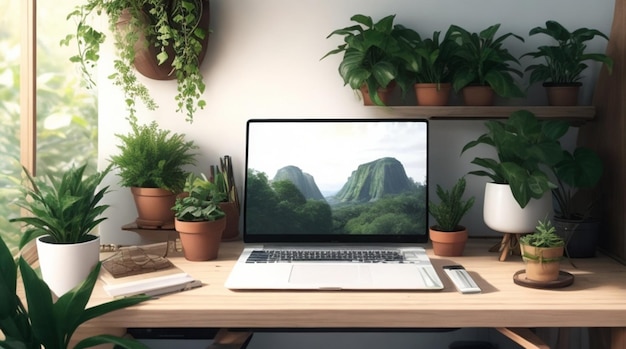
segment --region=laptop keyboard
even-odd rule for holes
[[[330,262],[355,262],[372,263],[395,262],[400,262],[404,261],[404,257],[399,251],[389,250],[308,250],[287,250],[279,249],[277,250],[265,249],[263,250],[253,250],[249,257],[247,258],[246,263],[268,263],[291,262],[313,261]]]

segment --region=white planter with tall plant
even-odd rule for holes
[[[99,237],[90,233],[96,226],[107,218],[101,216],[109,206],[99,204],[109,187],[99,187],[103,179],[110,171],[110,167],[89,176],[85,175],[86,165],[78,167],[72,167],[59,177],[49,176],[43,179],[33,178],[29,172],[25,170],[27,182],[21,189],[23,197],[17,204],[32,215],[11,219],[11,222],[20,222],[25,224],[26,228],[20,242],[20,249],[32,240],[37,239],[38,256],[43,278],[57,296],[61,296],[84,280],[99,261]]]

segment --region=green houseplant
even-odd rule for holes
[[[560,262],[563,256],[565,242],[560,236],[556,234],[556,230],[549,219],[539,220],[534,233],[520,237],[520,245],[522,257],[526,264],[526,278],[531,281],[548,282],[557,280],[559,276],[560,266]]]
[[[411,43],[412,48],[418,59],[417,70],[415,74],[415,91],[418,105],[447,105],[452,86],[451,81],[452,74],[451,59],[457,44],[452,40],[449,29],[444,36],[440,38],[441,32],[437,31],[433,32],[432,37],[423,39],[416,37]],[[429,91],[436,96],[440,96],[440,98],[433,97],[433,102],[425,102],[431,99],[423,95],[421,91]]]
[[[414,39],[418,33],[399,24],[393,25],[395,15],[389,15],[374,23],[371,17],[358,14],[351,17],[351,21],[357,22],[355,25],[335,30],[326,37],[329,38],[335,35],[343,36],[345,42],[324,55],[322,59],[334,54],[343,53],[343,58],[339,66],[339,73],[344,81],[344,85],[348,85],[354,90],[366,89],[366,93],[375,105],[386,105],[378,94],[378,90],[388,88],[396,82],[405,93],[412,85],[412,78],[409,72],[417,70],[417,63],[415,58],[411,53],[409,41]]]
[[[84,177],[86,164],[79,167],[72,167],[58,178],[51,176],[43,179],[35,178],[25,169],[27,183],[19,188],[24,196],[15,203],[31,215],[10,219],[11,222],[23,223],[27,226],[20,242],[20,249],[35,238],[43,278],[57,295],[64,293],[86,278],[99,259],[99,236],[91,234],[92,230],[107,217],[100,217],[109,206],[99,204],[109,187],[98,188],[104,178],[110,171],[111,165],[103,171]]]
[[[89,320],[114,311],[143,302],[150,297],[141,295],[117,299],[90,308],[86,306],[98,278],[101,264],[99,262],[83,282],[53,302],[53,296],[47,284],[38,277],[36,273],[26,261],[22,258],[16,263],[3,239],[0,237],[0,305],[0,330],[5,337],[0,342],[0,347],[12,349],[62,349],[69,348],[71,337],[79,326]],[[121,347],[130,349],[147,347],[143,344],[132,339],[103,334],[82,339],[73,348],[84,348],[107,343],[111,343]],[[18,265],[24,287],[26,306],[17,291]]]
[[[564,150],[562,160],[551,168],[559,186],[552,191],[555,204],[554,223],[558,234],[566,240],[566,252],[569,257],[576,258],[594,257],[600,228],[600,220],[592,214],[595,199],[591,193],[582,193],[586,190],[592,189],[599,181],[603,172],[603,163],[599,156],[591,149],[584,147],[578,147],[572,152]]]
[[[512,113],[506,121],[490,120],[485,123],[489,131],[463,146],[462,153],[480,144],[486,145],[495,150],[497,158],[476,157],[470,162],[483,168],[483,170],[470,171],[470,174],[487,177],[492,180],[486,184],[484,208],[483,212],[485,223],[494,230],[506,233],[527,233],[533,231],[537,221],[552,212],[552,200],[550,192],[557,187],[550,178],[545,167],[554,166],[562,160],[564,152],[558,140],[568,131],[569,124],[561,120],[538,120],[534,114],[524,109]]]
[[[66,36],[60,43],[67,46],[74,42],[78,53],[69,60],[78,63],[88,85],[94,86],[91,70],[100,57],[100,49],[106,38],[104,33],[91,24],[96,14],[105,14],[108,19],[109,29],[114,35],[114,45],[117,51],[117,57],[114,62],[115,73],[109,77],[122,89],[131,118],[135,116],[135,101],[140,100],[150,109],[156,108],[156,104],[150,96],[148,89],[138,80],[132,67],[135,63],[140,71],[151,77],[149,68],[142,69],[137,64],[141,59],[157,62],[152,65],[152,69],[164,69],[166,74],[154,77],[160,79],[167,79],[169,74],[177,79],[177,94],[175,98],[177,105],[177,111],[185,113],[187,121],[192,122],[194,113],[207,104],[201,98],[205,85],[200,69],[200,65],[205,53],[208,38],[209,4],[208,0],[85,0],[68,15],[68,20],[75,20],[77,24],[75,32]]]
[[[462,218],[474,204],[475,198],[473,197],[463,201],[466,184],[465,178],[461,177],[450,190],[445,190],[439,185],[437,185],[436,193],[440,201],[437,205],[431,201],[428,206],[429,212],[436,221],[436,225],[430,227],[430,238],[433,244],[434,254],[442,256],[461,256],[468,237],[467,229],[459,224]]]
[[[609,40],[606,35],[595,29],[579,28],[571,32],[559,23],[553,20],[548,20],[544,27],[536,27],[530,30],[529,35],[544,34],[556,41],[556,45],[543,45],[538,47],[536,51],[525,53],[522,57],[528,56],[537,59],[543,59],[545,63],[532,64],[524,70],[531,73],[529,80],[530,85],[541,81],[547,88],[558,86],[570,86],[575,87],[571,100],[555,101],[550,99],[552,105],[574,105],[578,103],[578,89],[581,85],[580,81],[582,72],[589,66],[584,62],[591,61],[601,62],[611,73],[613,62],[610,57],[601,53],[586,53],[587,42],[597,36]],[[549,98],[551,95],[549,90]]]
[[[185,182],[184,194],[177,198],[175,204],[172,209],[175,214],[175,228],[179,232],[185,258],[194,261],[205,261],[217,258],[220,243],[223,231],[226,225],[225,213],[220,207],[220,203],[228,199],[225,193],[219,190],[218,185],[210,181],[203,175],[199,177],[190,172]]]
[[[523,38],[512,33],[507,33],[500,36],[495,36],[501,24],[495,24],[477,33],[473,33],[457,25],[451,25],[450,34],[457,44],[451,64],[454,68],[453,87],[456,91],[464,90],[464,95],[470,91],[467,87],[481,86],[480,87],[488,86],[498,95],[506,98],[523,97],[524,93],[514,80],[513,75],[523,76],[522,72],[512,65],[519,65],[519,61],[502,45],[507,38],[515,38],[523,42]],[[487,99],[475,102],[470,102],[471,105],[489,105],[494,103],[491,97]],[[466,103],[469,96],[465,95]]]
[[[139,216],[136,222],[139,226],[150,227],[159,227],[173,223],[174,218],[171,209],[176,199],[176,195],[183,190],[187,174],[183,166],[194,165],[196,161],[194,150],[198,148],[193,141],[186,141],[183,135],[159,128],[155,121],[142,126],[131,122],[132,131],[128,134],[117,134],[121,142],[118,146],[120,153],[111,157],[111,163],[119,169],[120,185],[131,188]]]

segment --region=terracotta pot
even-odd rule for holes
[[[495,93],[493,89],[489,86],[477,85],[470,85],[462,88],[462,93],[465,105],[470,106],[492,106],[494,103]]]
[[[448,105],[449,101],[450,94],[452,87],[451,83],[418,83],[414,85],[414,89],[418,105],[425,106],[443,106]]]
[[[583,85],[579,82],[575,82],[577,83],[564,84],[544,83],[543,85],[546,90],[547,95],[548,99],[548,104],[551,106],[574,106],[578,105],[579,94],[580,88]]]
[[[552,196],[550,192],[546,193],[541,199],[531,199],[529,203],[522,209],[515,199],[508,184],[486,183],[484,199],[483,214],[483,218],[486,225],[493,230],[503,233],[528,233],[533,232],[539,220],[551,215],[553,210],[552,201]]]
[[[54,294],[59,297],[79,284],[84,281],[99,261],[100,253],[100,236],[88,235],[86,241],[72,244],[63,244],[53,243],[48,235],[37,238],[36,243],[39,263],[43,279]]]
[[[226,225],[226,217],[213,221],[189,222],[180,221],[176,219],[174,225],[179,234],[183,250],[184,257],[188,260],[193,261],[204,261],[213,260],[217,258],[221,241],[222,234]]]
[[[550,282],[559,279],[560,263],[559,259],[563,256],[564,247],[542,248],[521,244],[520,246],[523,259],[526,264],[526,279],[539,282]],[[523,256],[526,255],[539,256],[540,260],[529,259]],[[551,261],[542,261],[542,259],[553,260]],[[558,259],[555,262],[554,259]]]
[[[385,105],[389,105],[389,102],[396,85],[395,81],[391,81],[386,88],[379,88],[377,93],[379,97]],[[363,99],[363,105],[369,106],[376,105],[371,99],[369,95],[369,90],[367,85],[363,85],[360,89]]]
[[[167,190],[159,188],[146,188],[132,187],[131,190],[134,198],[138,216],[136,223],[140,228],[151,229],[156,229],[164,226],[173,224],[174,220],[174,212],[170,209],[175,205],[176,194]]]
[[[160,65],[156,57],[160,50],[153,44],[147,45],[145,36],[143,32],[138,32],[138,42],[134,46],[136,54],[135,53],[134,65],[138,72],[149,78],[157,80],[171,80],[176,78],[172,65],[175,53],[171,45],[166,47],[166,51],[168,55],[168,59]],[[202,0],[203,10],[198,26],[205,30],[206,35],[202,42],[202,47],[198,59],[200,65],[205,57],[207,49],[209,36],[210,13],[209,0]],[[124,11],[117,26],[122,26],[130,20],[130,14],[126,11]]]
[[[237,239],[239,236],[239,211],[235,202],[225,202],[220,204],[220,208],[225,212],[226,216],[226,225],[222,235],[222,241],[229,241]]]
[[[462,256],[468,236],[467,228],[461,226],[462,230],[453,232],[446,232],[435,230],[434,227],[430,227],[429,232],[431,242],[432,240],[433,251],[435,255],[442,256]]]

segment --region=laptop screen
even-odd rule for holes
[[[247,123],[246,168],[244,210],[244,242],[428,242],[427,186],[428,122],[423,119],[251,119]]]

